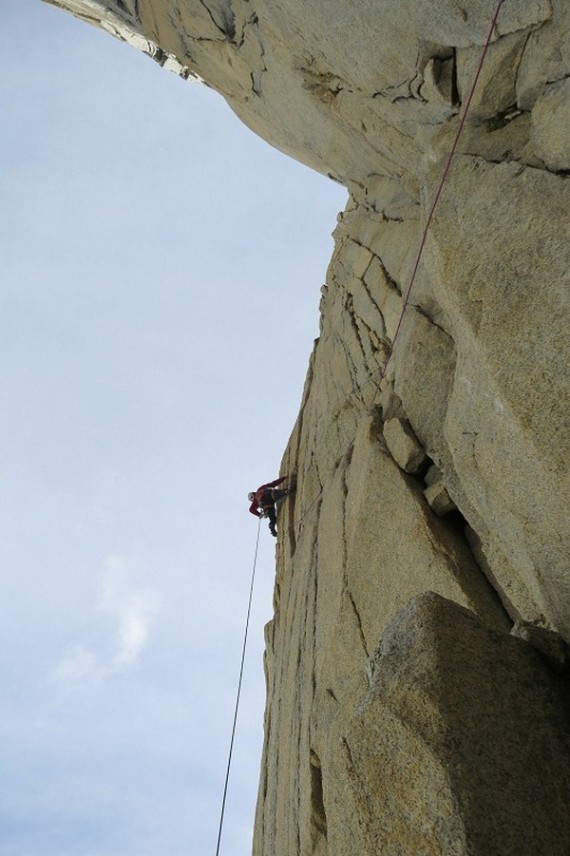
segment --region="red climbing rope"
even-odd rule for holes
[[[496,7],[485,43],[458,127],[451,150],[446,162],[425,226],[409,284],[405,294],[404,301],[394,336],[383,368],[379,379],[376,383],[378,392],[386,374],[388,366],[394,350],[395,344],[400,332],[404,316],[410,300],[411,295],[433,217],[445,184],[449,176],[453,159],[456,153],[466,120],[470,111],[471,104],[494,32],[500,9],[505,0],[499,0]]]
[[[388,365],[393,354],[395,345],[400,333],[405,313],[408,307],[426,242],[428,233],[442,192],[451,170],[451,166],[468,116],[475,91],[495,29],[500,10],[505,0],[500,0],[497,4],[478,64],[474,78],[460,119],[456,134],[439,183],[422,235],[409,284],[405,292],[403,304],[394,335],[383,368],[377,381],[372,374],[364,386],[373,381],[376,386],[376,390],[372,405],[375,400],[387,372]],[[302,521],[310,509],[322,494],[323,486],[303,512],[299,521],[298,531],[300,535]]]

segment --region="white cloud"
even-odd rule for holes
[[[147,644],[150,628],[159,607],[160,599],[156,591],[148,587],[137,589],[130,589],[127,571],[123,561],[119,557],[112,556],[107,559],[107,566],[102,593],[99,604],[100,609],[117,619],[118,625],[118,646],[109,666],[109,671],[116,671],[132,664],[137,660]]]
[[[96,678],[103,678],[135,664],[148,644],[150,629],[160,606],[160,596],[155,590],[149,587],[136,588],[132,585],[125,562],[118,556],[108,556],[100,595],[98,599],[97,608],[116,620],[116,637],[113,654],[103,657],[79,645],[73,648],[54,669],[53,675],[56,680],[67,683]]]
[[[74,682],[98,675],[100,668],[98,664],[96,656],[92,653],[81,647],[77,646],[62,660],[54,670],[54,676],[56,680],[64,682]]]

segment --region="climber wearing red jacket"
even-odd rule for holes
[[[277,486],[284,482],[288,476],[282,476],[271,482],[261,485],[256,491],[248,493],[248,498],[251,503],[249,511],[257,517],[267,517],[269,520],[269,528],[272,535],[276,537],[276,502],[285,497],[294,490],[294,485],[287,488],[277,489]]]

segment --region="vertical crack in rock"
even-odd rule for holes
[[[353,363],[355,370],[355,377],[356,375],[356,370],[358,365],[366,362],[366,348],[360,332],[358,320],[354,312],[353,297],[352,295],[347,293],[345,301],[345,309],[349,319],[356,342],[357,342],[361,352],[361,359],[359,360],[354,359]]]
[[[356,620],[358,631],[365,657],[364,663],[367,663],[369,659],[369,654],[364,633],[360,614],[350,590],[346,586],[345,591],[347,596]]]
[[[310,821],[311,827],[310,833],[311,849],[311,853],[317,856],[327,856],[328,852],[327,841],[327,822],[324,802],[321,763],[316,753],[311,752],[311,817]]]
[[[362,846],[362,842],[366,843],[369,839],[367,834],[369,824],[367,819],[377,813],[371,794],[359,774],[359,762],[353,755],[351,748],[346,736],[341,737],[341,748],[343,759],[343,764],[346,780],[350,787],[352,799],[351,804],[356,810],[352,818],[351,835],[352,852],[359,852],[358,845]],[[370,843],[374,848],[374,839],[370,839]],[[370,849],[371,854],[379,851]]]
[[[351,446],[345,455],[343,463],[344,468],[343,473],[343,489],[344,503],[343,526],[342,542],[343,546],[342,570],[342,595],[347,599],[354,617],[358,633],[364,654],[364,663],[367,663],[369,659],[369,654],[360,614],[350,588],[347,570],[348,566],[347,520],[347,510],[349,490],[348,481],[348,476],[354,451],[354,446]]]

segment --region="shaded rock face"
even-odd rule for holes
[[[570,853],[566,642],[570,639],[569,325],[570,5],[566,0],[503,1],[456,156],[436,211],[396,345],[391,351],[423,231],[497,5],[491,0],[361,0],[357,3],[310,0],[51,0],[136,45],[183,76],[200,78],[222,93],[237,114],[269,143],[348,186],[351,199],[335,230],[335,248],[321,299],[321,332],[312,356],[299,417],[284,458],[282,472],[297,473],[298,489],[280,509],[274,620],[266,627],[268,696],[265,743],[254,846],[256,856],[375,854],[565,854]]]
[[[457,854],[532,853],[567,854],[570,837],[570,816],[566,809],[570,783],[570,734],[568,730],[568,682],[545,668],[539,654],[519,639],[484,628],[471,612],[430,592],[415,598],[387,629],[371,660],[370,686],[358,707],[346,717],[338,717],[324,751],[333,757],[323,768],[323,806],[330,786],[324,772],[333,779],[327,834],[332,852],[347,852],[346,829],[352,829],[352,852],[363,854]],[[553,815],[562,820],[552,824]],[[418,803],[426,808],[418,813]]]

